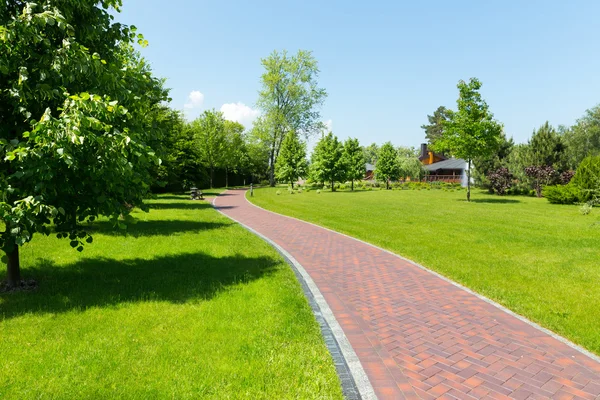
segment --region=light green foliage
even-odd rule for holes
[[[269,170],[271,187],[275,185],[275,167],[283,139],[290,132],[307,136],[320,131],[323,127],[319,109],[327,95],[326,91],[318,86],[317,78],[319,73],[318,64],[310,51],[299,50],[295,56],[289,56],[285,50],[281,52],[275,51],[269,56],[261,61],[265,71],[261,77],[261,88],[257,105],[264,115],[258,122],[259,126],[256,132],[269,150]]]
[[[225,134],[223,150],[222,166],[225,170],[226,181],[225,186],[229,187],[228,177],[230,172],[236,173],[241,171],[246,168],[249,163],[245,144],[244,131],[245,129],[243,125],[238,122],[224,120],[224,134]]]
[[[132,212],[140,220],[125,233],[116,232],[104,217],[92,224],[95,241],[82,253],[68,251],[68,244],[53,237],[38,236],[22,250],[24,276],[42,281],[37,291],[0,296],[0,396],[3,400],[20,399],[241,399],[283,399],[316,397],[342,399],[342,394],[334,366],[310,307],[292,270],[268,244],[218,213],[208,203],[186,200],[187,196],[164,195],[148,203],[151,213]]]
[[[473,174],[475,183],[483,187],[490,188],[487,176],[491,173],[503,167],[508,168],[512,173],[512,170],[509,166],[509,158],[515,146],[513,139],[507,139],[505,134],[501,132],[500,142],[498,147],[495,152],[490,155],[483,157],[477,157],[473,159],[473,163],[474,169]],[[523,164],[519,177],[524,178],[524,170],[525,166]]]
[[[82,250],[84,242],[91,241],[90,234],[78,225],[81,221],[94,219],[100,214],[112,217],[115,225],[120,214],[126,215],[132,205],[140,205],[153,181],[150,172],[159,161],[149,144],[160,139],[150,127],[152,111],[168,98],[161,81],[153,77],[149,67],[133,48],[134,43],[147,45],[142,36],[137,34],[134,27],[113,23],[111,13],[118,10],[120,0],[107,0],[102,2],[49,0],[44,2],[2,2],[0,6],[0,168],[0,218],[8,228],[0,236],[0,247],[13,258],[19,246],[29,241],[36,232],[47,233],[50,219],[54,219],[59,236],[69,238],[73,247]],[[9,284],[14,285],[18,277],[18,263],[11,261],[9,268]]]
[[[384,180],[386,184],[386,189],[389,189],[390,180],[398,179],[400,175],[400,167],[398,163],[398,154],[391,142],[386,142],[380,147],[378,155],[377,163],[375,167],[375,175],[378,180]]]
[[[429,115],[427,116],[429,124],[427,125],[422,125],[421,128],[425,130],[425,135],[427,140],[430,145],[435,145],[439,139],[441,139],[447,122],[452,118],[452,111],[443,106],[439,106],[434,112],[433,115]],[[441,153],[445,153],[448,149],[443,149],[438,146],[436,151]]]
[[[214,174],[215,168],[223,166],[226,153],[225,149],[227,142],[226,143],[225,121],[221,112],[214,110],[207,110],[189,125],[193,133],[201,160],[208,166],[210,177],[210,188],[213,188]]]
[[[363,152],[366,164],[367,163],[369,163],[373,165],[376,165],[379,151],[379,146],[375,143],[373,143],[368,146],[363,147]]]
[[[398,152],[398,160],[397,160],[399,171],[399,177],[403,178],[404,180],[409,177],[413,180],[421,181],[427,174],[427,171],[424,167],[421,161],[415,156],[407,156],[401,155],[402,153]]]
[[[296,133],[290,132],[285,137],[282,144],[280,153],[276,163],[276,173],[277,179],[283,182],[290,183],[293,190],[294,184],[299,178],[304,177],[308,169],[308,163],[306,157],[306,144],[300,140]]]
[[[585,157],[592,155],[600,155],[600,105],[586,111],[585,115],[570,129],[564,130],[563,137],[567,148],[566,151],[569,168],[574,169],[581,163]]]
[[[310,168],[312,179],[317,182],[327,182],[331,185],[331,190],[335,192],[335,182],[344,181],[346,177],[346,167],[343,156],[344,148],[342,143],[330,132],[319,141],[315,147],[311,159],[311,164]]]
[[[595,352],[600,355],[600,271],[598,267],[598,247],[600,243],[599,212],[584,217],[579,214],[579,206],[556,206],[536,197],[508,196],[500,198],[481,191],[471,203],[464,201],[464,192],[437,190],[360,191],[348,196],[325,192],[318,196],[309,193],[299,197],[276,197],[270,189],[257,190],[251,201],[262,207],[324,226],[380,246],[417,262],[444,275]],[[369,210],[369,218],[363,218],[365,210]],[[449,244],[441,245],[442,238]]]
[[[442,136],[436,140],[432,147],[435,151],[444,150],[449,150],[452,155],[466,160],[468,164],[467,173],[468,188],[467,193],[467,200],[470,201],[471,175],[471,163],[477,157],[488,157],[496,151],[501,141],[502,125],[493,119],[493,115],[489,110],[487,103],[483,100],[479,92],[482,85],[478,79],[472,77],[469,82],[459,81],[457,86],[459,90],[459,97],[457,101],[457,111],[452,113],[450,118],[444,125]]]
[[[582,194],[581,199],[583,201],[591,201],[595,203],[600,199],[600,156],[589,156],[584,159],[578,167],[571,183],[581,190]]]
[[[354,181],[364,179],[366,171],[363,150],[360,145],[358,139],[348,138],[344,144],[343,159],[344,157],[344,164],[346,168],[346,179],[351,180],[351,190],[354,190]]]

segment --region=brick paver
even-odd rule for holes
[[[358,356],[379,399],[435,399],[499,399],[504,398],[527,399],[600,399],[600,363],[534,327],[431,273],[386,252],[339,234],[254,207],[245,200],[243,191],[229,191],[226,196],[218,197],[214,203],[221,211],[266,236],[288,251],[308,272],[324,296]]]

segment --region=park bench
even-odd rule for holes
[[[191,200],[204,200],[203,196],[203,192],[197,188],[196,187],[192,187],[190,190],[190,196]]]

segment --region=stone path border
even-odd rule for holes
[[[291,267],[300,283],[304,293],[319,325],[326,345],[333,359],[341,384],[344,397],[349,400],[358,400],[363,399],[368,400],[377,398],[366,374],[356,354],[320,291],[304,268],[287,251],[265,236],[224,213],[215,206],[216,196],[211,202],[218,212],[239,224],[271,245],[286,261]]]

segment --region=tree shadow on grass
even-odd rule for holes
[[[127,224],[127,229],[122,230],[114,227],[112,223],[108,221],[96,221],[87,229],[91,234],[100,233],[112,236],[129,236],[138,237],[161,236],[168,236],[180,233],[195,233],[212,229],[216,229],[232,225],[232,222],[214,222],[202,221],[180,220],[152,220],[150,221],[139,221],[134,224]]]
[[[105,258],[94,258],[86,259],[70,265],[58,266],[51,261],[38,258],[36,266],[23,271],[24,278],[38,280],[39,288],[34,292],[1,294],[0,321],[29,313],[39,314],[68,312],[74,310],[83,310],[93,307],[113,307],[119,304],[149,301],[167,301],[173,303],[208,300],[236,285],[250,282],[273,273],[280,261],[270,257],[259,257],[251,258],[238,255],[218,258],[202,253],[186,253],[177,255],[145,259],[116,260]]]
[[[520,200],[501,198],[485,198],[483,199],[471,199],[471,202],[478,203],[503,204],[512,204],[521,203],[521,201]],[[461,201],[466,201],[466,199],[461,199]]]
[[[175,209],[188,210],[201,209],[212,208],[212,205],[210,203],[201,201],[195,201],[194,203],[188,202],[180,202],[158,203],[148,203],[149,209],[157,209],[161,210],[166,209]]]

